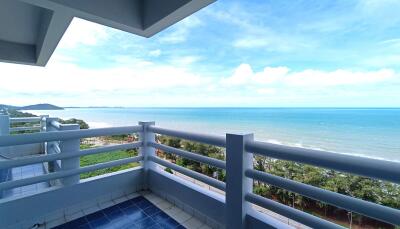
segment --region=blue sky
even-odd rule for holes
[[[74,20],[46,68],[5,64],[0,64],[2,71],[13,76],[8,84],[0,85],[0,103],[24,105],[32,103],[47,102],[63,106],[202,106],[226,106],[295,107],[400,107],[400,16],[400,0],[324,0],[316,1],[284,0],[243,1],[221,0],[148,39],[112,29],[78,19]]]

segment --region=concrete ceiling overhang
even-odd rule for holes
[[[74,17],[78,17],[87,20],[144,37],[150,37],[177,22],[217,0],[0,0],[0,61],[22,64],[28,64],[41,66],[45,66]]]

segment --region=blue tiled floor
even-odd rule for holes
[[[45,174],[43,166],[40,162],[39,164],[35,164],[18,167],[12,168],[12,169],[8,171],[7,179],[5,180],[17,180],[31,177]],[[49,187],[48,183],[44,182],[39,183],[16,188],[10,189],[3,192],[4,197],[16,196],[30,194],[35,193],[42,189]]]
[[[172,228],[181,229],[185,228],[142,196],[135,198],[91,214],[77,219],[57,227],[55,229],[92,229],[96,228],[113,229],[131,229],[140,229],[144,228],[149,229],[168,229]]]

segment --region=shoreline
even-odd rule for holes
[[[77,118],[82,119],[89,124],[90,128],[101,128],[126,125],[136,125],[137,123],[130,120],[139,120],[148,116],[155,120],[166,128],[193,130],[202,133],[212,132],[216,134],[223,135],[223,131],[219,131],[226,127],[230,128],[232,132],[247,132],[242,130],[248,125],[248,130],[254,130],[255,134],[256,140],[268,143],[315,150],[331,152],[333,153],[380,160],[400,162],[400,145],[393,140],[398,135],[396,127],[399,123],[393,118],[393,124],[387,124],[383,127],[376,127],[382,120],[375,121],[375,116],[366,116],[370,118],[362,123],[353,124],[352,120],[346,120],[348,123],[341,121],[337,117],[345,118],[341,116],[332,116],[336,119],[328,123],[324,123],[326,119],[325,112],[310,113],[313,116],[307,117],[309,113],[303,113],[293,119],[294,116],[279,116],[287,114],[279,112],[277,116],[273,111],[265,114],[273,114],[272,118],[280,117],[277,121],[282,121],[276,123],[269,117],[259,116],[264,114],[248,112],[244,113],[232,111],[225,111],[220,107],[221,112],[213,113],[209,114],[208,111],[197,110],[188,112],[170,111],[166,108],[162,111],[146,108],[146,111],[126,108],[122,110],[110,108],[104,110],[97,110],[93,108],[90,112],[85,109],[74,108],[61,111],[47,111],[52,116],[59,117],[64,119],[73,118]],[[311,121],[309,130],[302,128],[309,123],[301,123],[304,117]],[[167,118],[170,118],[176,121],[170,125],[165,125]],[[47,113],[42,111],[27,111],[37,115]],[[350,117],[358,119],[359,111]],[[250,121],[252,117],[259,118],[249,122],[245,121],[248,117]],[[230,115],[225,118],[220,119],[222,115]],[[384,128],[391,128],[389,133]],[[398,114],[397,110],[395,113],[391,112],[388,114]],[[208,117],[208,113],[211,119],[198,117]],[[210,127],[205,130],[206,123]],[[286,127],[286,118],[288,118],[288,124]],[[298,115],[296,112],[289,115]],[[194,128],[189,128],[191,123]],[[239,114],[239,118],[234,116]],[[266,120],[265,125],[263,120]]]
[[[268,143],[286,146],[313,150],[325,152],[333,153],[341,155],[345,155],[363,158],[375,159],[378,160],[394,162],[399,162],[400,164],[400,160],[391,160],[381,157],[376,157],[362,154],[354,153],[346,153],[329,150],[326,150],[322,148],[316,147],[309,147],[303,146],[300,144],[295,144],[285,143],[281,141],[274,139],[259,139],[257,140],[262,141]],[[99,128],[116,127],[112,125],[112,124],[104,122],[86,122],[90,125],[89,126],[92,129]],[[90,124],[96,124],[93,126]],[[197,133],[201,133],[203,132],[199,132]]]

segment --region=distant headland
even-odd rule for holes
[[[42,103],[44,104],[37,104],[25,106],[16,106],[10,105],[0,104],[0,110],[10,109],[15,110],[63,110],[64,108],[50,104],[46,103]]]

